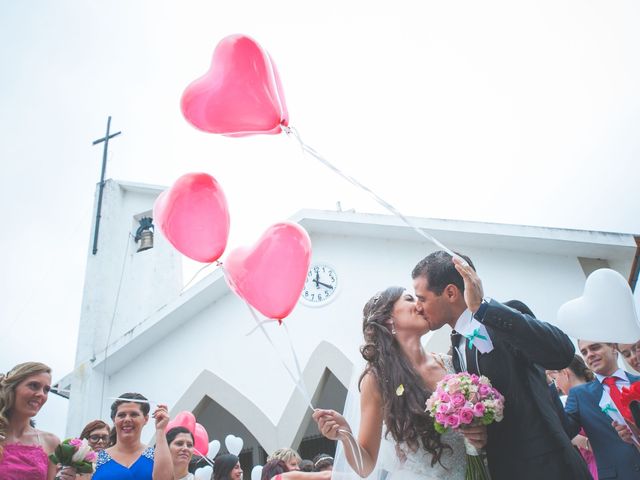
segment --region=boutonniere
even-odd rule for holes
[[[468,340],[468,348],[471,349],[473,348],[473,343],[476,338],[484,340],[488,340],[487,336],[481,334],[479,328],[475,328],[471,334],[465,336]]]
[[[467,340],[467,345],[470,350],[474,347],[482,354],[488,353],[492,351],[494,347],[489,334],[485,326],[473,318],[470,323],[463,328],[460,332]]]

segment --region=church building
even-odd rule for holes
[[[157,229],[152,235],[152,206],[162,187],[106,180],[97,254],[89,247],[75,369],[58,382],[58,388],[69,391],[68,436],[77,435],[88,421],[109,418],[109,405],[123,392],[140,392],[153,402],[168,404],[172,415],[185,410],[191,411],[213,440],[232,434],[243,439],[242,467],[264,463],[267,454],[281,447],[294,447],[305,457],[335,448],[318,433],[306,398],[298,392],[283,363],[296,373],[292,347],[296,354],[305,386],[315,407],[342,410],[352,376],[358,374],[362,364],[359,347],[362,343],[362,308],[369,298],[390,285],[412,288],[411,271],[417,262],[436,248],[395,216],[338,211],[301,210],[288,219],[307,229],[313,245],[312,266],[333,285],[332,294],[318,299],[307,292],[281,326],[276,321],[264,324],[273,346],[257,326],[245,303],[228,288],[221,268],[214,268],[206,277],[183,290],[182,258]],[[518,298],[528,304],[539,319],[554,323],[559,306],[582,294],[586,277],[597,268],[610,267],[636,283],[638,245],[633,235],[625,234],[423,218],[411,219],[450,248],[471,257],[482,280],[486,295],[501,301]],[[445,353],[449,347],[449,328],[425,336],[426,348]],[[142,441],[148,440],[153,428],[147,427]]]

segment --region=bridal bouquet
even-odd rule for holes
[[[426,402],[426,410],[435,420],[434,425],[437,432],[443,433],[449,429],[456,429],[471,425],[486,425],[503,420],[504,398],[491,384],[487,377],[463,372],[447,375],[438,383],[435,391]],[[467,452],[467,469],[465,478],[469,480],[481,480],[490,478],[479,452],[465,438],[465,444]]]
[[[89,473],[93,473],[93,463],[97,458],[97,454],[89,445],[86,439],[72,438],[74,439],[67,439],[60,443],[53,453],[49,457],[54,464],[61,464],[63,467],[68,466],[75,468],[78,474]]]

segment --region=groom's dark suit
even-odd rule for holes
[[[570,340],[560,329],[491,300],[483,304],[474,317],[486,326],[494,347],[491,352],[480,354],[475,347],[469,349],[467,340],[464,345],[465,363],[469,372],[487,376],[493,384],[505,397],[504,421],[488,425],[487,455],[492,480],[530,479],[535,480],[578,480],[591,478],[585,463],[573,447],[559,420],[551,400],[543,368],[557,370],[567,367],[573,358],[574,348]],[[456,370],[460,371],[461,367],[458,352],[453,348],[453,359]]]

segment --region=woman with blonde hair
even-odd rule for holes
[[[261,474],[261,480],[331,480],[332,474],[331,470],[326,470],[318,472],[313,471],[309,472],[297,470],[289,470],[284,460],[274,458],[270,460],[263,466]]]
[[[69,467],[62,468],[56,477],[57,466],[50,462],[48,457],[61,442],[55,435],[37,429],[32,426],[31,420],[40,410],[47,400],[51,385],[51,370],[47,365],[37,362],[27,362],[15,366],[6,374],[0,373],[0,478],[4,480],[51,480],[55,478],[68,480],[75,479],[76,471]]]
[[[299,470],[299,465],[302,460],[300,456],[297,451],[291,448],[286,447],[275,450],[272,454],[268,456],[267,461],[276,460],[282,460],[286,464],[288,471],[292,471]]]

